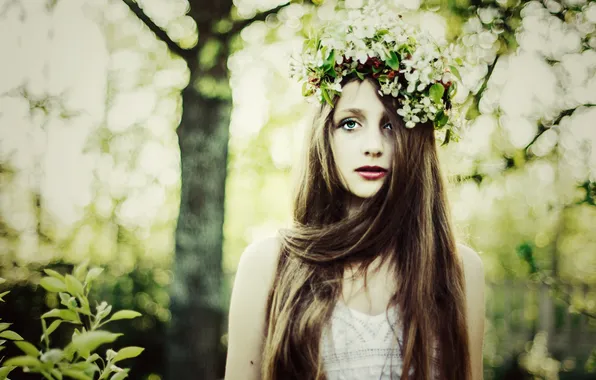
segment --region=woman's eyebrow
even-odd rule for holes
[[[357,117],[361,118],[366,119],[366,112],[359,108],[346,108],[348,109],[343,109],[337,112],[337,114],[345,113],[349,113],[353,114]],[[389,121],[389,115],[385,112],[384,112],[381,118],[381,123]]]

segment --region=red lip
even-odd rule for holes
[[[363,166],[356,169],[355,170],[355,171],[362,172],[370,172],[374,173],[383,172],[387,172],[387,169],[377,166]]]
[[[387,173],[387,169],[377,166],[363,166],[355,170],[365,179],[368,180],[376,180],[384,177]]]

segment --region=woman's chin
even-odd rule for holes
[[[377,192],[381,189],[382,185],[380,183],[378,184],[372,184],[364,186],[354,186],[351,190],[350,192],[355,196],[359,198],[365,199],[370,198],[377,194]]]

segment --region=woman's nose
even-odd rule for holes
[[[367,132],[363,137],[362,146],[362,150],[365,155],[370,156],[378,156],[382,155],[383,151],[383,145],[382,136],[380,131],[370,130],[374,128],[370,128]]]

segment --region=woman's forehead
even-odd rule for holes
[[[380,118],[387,112],[383,104],[378,98],[376,89],[369,81],[365,80],[366,81],[352,81],[343,86],[341,94],[336,107],[335,114],[339,116],[339,115],[347,113],[354,114],[368,118]]]

